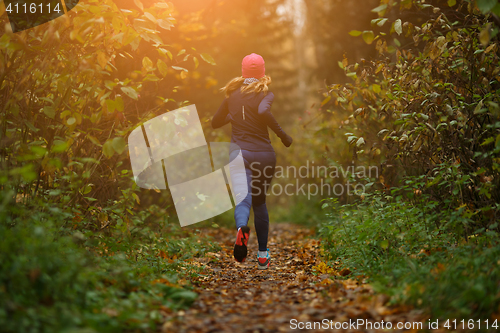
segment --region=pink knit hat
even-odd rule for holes
[[[265,63],[263,57],[257,54],[253,53],[248,55],[243,58],[242,65],[242,76],[245,78],[255,78],[259,79],[265,76]]]

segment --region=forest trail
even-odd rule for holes
[[[255,232],[252,228],[249,244],[249,255],[243,264],[235,262],[232,253],[235,236],[235,231],[227,228],[210,229],[207,233],[220,243],[222,249],[217,253],[208,253],[203,257],[194,259],[194,264],[204,266],[202,276],[195,278],[191,281],[199,295],[190,309],[176,312],[162,326],[162,332],[190,333],[201,332],[291,332],[316,330],[301,330],[290,321],[296,318],[297,322],[320,322],[324,319],[333,321],[332,327],[322,331],[339,331],[334,329],[335,322],[347,322],[362,319],[371,321],[414,322],[418,320],[418,312],[403,308],[391,308],[386,306],[387,297],[375,294],[369,285],[359,283],[351,279],[334,281],[330,277],[340,273],[327,268],[320,260],[320,242],[312,237],[312,230],[291,224],[280,223],[271,225],[269,244],[271,254],[271,267],[267,270],[257,270],[257,242]],[[374,331],[367,329],[355,330],[351,328],[343,331]]]

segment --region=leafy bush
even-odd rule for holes
[[[372,193],[358,193],[358,201],[353,204],[340,206],[332,199],[322,206],[329,207],[329,221],[324,223],[320,232],[325,241],[325,250],[334,264],[349,269],[356,276],[368,278],[376,290],[389,294],[393,302],[401,302],[424,308],[435,318],[490,318],[498,309],[500,302],[498,282],[500,275],[497,265],[500,243],[498,220],[500,208],[499,202],[500,102],[498,36],[498,27],[490,11],[497,12],[500,7],[495,1],[473,1],[400,1],[389,7],[386,0],[373,10],[380,17],[371,21],[375,31],[351,32],[374,44],[379,55],[377,59],[350,64],[346,58],[339,64],[353,83],[331,86],[324,103],[330,106],[330,111],[344,115],[341,125],[356,164],[380,165],[380,179],[360,179]],[[419,24],[412,11],[424,18]],[[335,120],[328,113],[326,125]]]
[[[69,329],[87,328],[102,332],[144,331],[153,330],[162,318],[162,312],[188,307],[196,297],[185,278],[191,274],[196,274],[200,268],[189,266],[188,259],[215,249],[206,239],[200,240],[196,233],[188,234],[176,225],[168,224],[163,210],[151,207],[158,215],[141,216],[143,223],[135,228],[126,228],[116,223],[104,230],[82,232],[73,228],[74,218],[70,208],[66,211],[46,205],[29,211],[23,206],[18,217],[13,220],[12,213],[2,216],[0,226],[0,324],[4,332],[57,332]],[[150,223],[151,218],[155,220],[155,224]]]
[[[434,177],[449,169],[455,173],[440,178],[420,189],[431,195],[433,201],[442,201],[453,196],[455,200],[449,203],[456,208],[465,205],[471,210],[475,224],[469,231],[495,223],[498,218],[496,203],[500,201],[499,185],[500,181],[498,154],[500,150],[500,102],[498,36],[498,29],[491,14],[484,14],[469,1],[431,2],[435,5],[418,0],[400,2],[398,6],[388,6],[386,1],[381,1],[381,6],[373,10],[380,16],[372,21],[375,31],[352,32],[353,35],[360,35],[369,43],[373,43],[379,54],[379,58],[351,64],[345,58],[340,64],[352,83],[331,85],[324,103],[330,108],[325,114],[327,127],[335,124],[339,114],[345,117],[340,125],[357,165],[380,165],[382,177],[378,181],[378,189],[399,186],[402,176],[428,175]],[[411,14],[412,11],[427,19],[419,25]]]
[[[339,269],[348,268],[354,276],[367,278],[377,291],[390,295],[393,303],[404,303],[427,309],[434,318],[489,318],[498,308],[500,302],[498,281],[500,277],[500,271],[497,262],[500,251],[500,239],[497,233],[489,229],[477,230],[473,236],[466,236],[458,231],[473,223],[469,212],[463,207],[456,210],[445,209],[445,205],[431,199],[429,195],[420,194],[412,201],[403,199],[403,195],[409,188],[411,194],[420,180],[409,180],[404,189],[392,189],[390,196],[384,192],[366,194],[362,203],[340,206],[333,199],[323,205],[328,209],[329,222],[324,222],[320,230],[327,256]]]

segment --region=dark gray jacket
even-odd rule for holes
[[[263,92],[246,94],[237,89],[227,98],[225,98],[212,120],[212,127],[215,129],[223,126],[230,122],[232,125],[232,135],[231,142],[235,143],[242,149],[252,151],[274,151],[269,136],[268,127],[275,132],[285,146],[288,147],[292,144],[292,138],[284,132],[270,111],[274,98],[274,94],[269,91],[265,97]]]

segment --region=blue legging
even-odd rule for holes
[[[248,194],[240,203],[236,205],[234,215],[237,229],[248,224],[251,206],[254,212],[254,223],[257,235],[259,247],[259,251],[266,251],[267,247],[269,227],[269,217],[266,202],[266,193],[270,186],[274,174],[276,162],[276,156],[274,152],[257,152],[241,150],[245,166],[246,180],[248,188]],[[240,152],[234,150],[230,155],[231,161]]]

